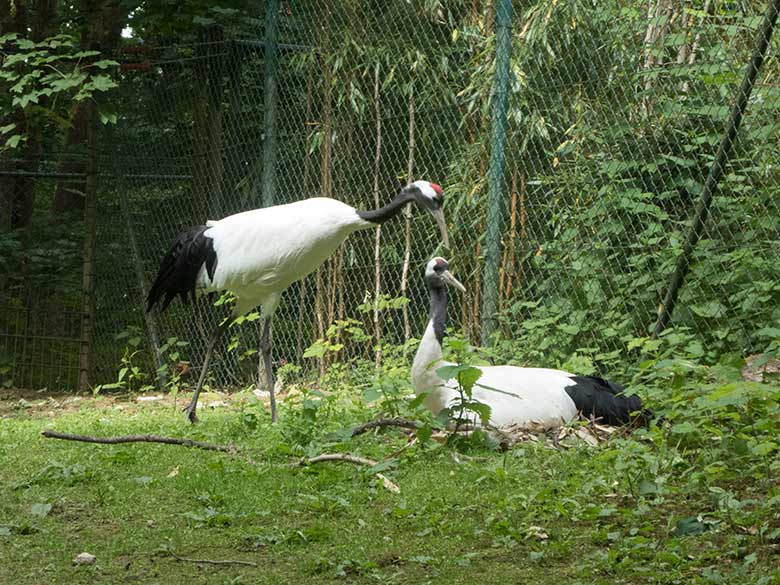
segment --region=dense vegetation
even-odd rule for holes
[[[484,223],[494,54],[493,7],[490,3],[426,2],[379,4],[364,2],[306,2],[280,8],[277,203],[321,193],[367,207],[387,200],[408,177],[428,177],[444,184],[454,248],[448,255],[471,293],[454,307],[453,318],[472,340],[480,336],[484,235],[499,228],[504,236],[500,290],[501,326],[496,342],[513,361],[557,365],[577,357],[589,368],[619,373],[640,359],[752,45],[764,5],[757,2],[655,2],[611,1],[570,0],[554,3],[516,2],[513,27],[504,225]],[[71,387],[76,384],[85,254],[84,193],[94,171],[97,234],[94,256],[96,327],[90,365],[92,385],[113,379],[127,339],[142,336],[135,359],[152,371],[154,349],[172,336],[188,344],[178,356],[198,364],[213,312],[203,305],[195,314],[176,309],[160,320],[142,318],[144,289],[170,236],[184,225],[262,204],[263,113],[262,18],[254,3],[190,4],[185,12],[163,3],[137,5],[106,3],[101,12],[85,3],[10,3],[15,19],[4,20],[3,105],[3,168],[56,173],[43,178],[3,174],[3,230],[1,327],[13,334],[0,345],[0,372],[6,384]],[[694,335],[708,364],[731,352],[744,356],[763,351],[778,338],[778,268],[771,251],[778,241],[777,174],[772,155],[778,134],[774,50],[770,50],[704,237],[699,245],[672,324]],[[377,339],[400,344],[420,334],[427,303],[418,269],[438,249],[431,224],[415,216],[408,239],[404,221],[384,228],[378,248],[368,233],[352,239],[317,274],[289,292],[274,325],[278,358],[322,374],[334,357],[373,357]],[[254,377],[256,331],[244,325],[237,351],[223,355],[214,377],[219,386],[240,386]],[[344,349],[302,359],[303,351],[339,320],[331,346]],[[96,167],[89,167],[89,121],[102,125],[94,148]],[[80,179],[64,178],[56,172],[86,173]]]
[[[409,178],[428,178],[444,185],[454,250],[445,252],[469,293],[453,297],[448,353],[464,366],[488,362],[559,366],[581,374],[604,372],[635,390],[659,415],[659,424],[589,446],[571,434],[561,445],[551,434],[504,451],[494,438],[479,431],[464,439],[435,435],[436,422],[410,398],[409,364],[426,317],[427,298],[419,269],[439,249],[432,224],[418,215],[354,237],[317,273],[289,291],[273,325],[278,374],[284,381],[281,422],[272,427],[265,406],[246,388],[257,372],[256,314],[242,320],[216,365],[209,389],[244,391],[205,398],[201,425],[186,427],[175,402],[201,361],[205,335],[230,299],[144,317],[144,289],[168,240],[180,227],[262,204],[264,124],[263,2],[80,2],[0,0],[0,515],[0,582],[395,582],[780,583],[780,395],[776,378],[758,371],[780,354],[780,218],[776,193],[778,132],[776,40],[770,50],[669,329],[656,339],[649,335],[760,23],[764,3],[751,0],[523,0],[514,1],[504,222],[489,225],[485,214],[495,59],[494,5],[486,2],[326,0],[280,3],[277,203],[322,193],[365,208],[385,201]],[[169,434],[238,447],[232,454],[157,445],[95,446],[42,439],[41,430],[95,434]],[[499,330],[489,349],[469,346],[481,333],[485,236],[493,229],[502,233]],[[394,428],[351,438],[351,427],[379,416],[400,416],[423,421],[413,441]],[[379,461],[374,467],[332,463],[301,467],[290,464],[327,452],[347,452]],[[38,388],[75,389],[82,368],[97,397],[52,396]],[[203,565],[174,557],[240,560],[253,565]],[[161,402],[135,402],[158,383]],[[97,556],[94,566],[71,563],[83,550]],[[91,352],[79,360],[81,338],[91,339]]]
[[[409,407],[407,365],[393,357],[381,374],[345,368],[328,375],[326,393],[296,386],[283,398],[280,423],[271,426],[267,409],[248,393],[203,397],[202,423],[192,428],[171,401],[152,403],[109,397],[83,398],[4,395],[0,403],[0,581],[11,584],[50,582],[267,583],[293,582],[402,583],[502,583],[529,580],[539,583],[778,583],[780,542],[779,386],[743,380],[734,362],[708,367],[685,351],[685,339],[665,348],[645,366],[635,382],[667,422],[591,446],[571,436],[557,445],[550,435],[503,452],[485,435],[442,443],[419,431],[415,441],[392,429],[350,438],[352,426],[377,416],[400,413],[426,420],[426,415]],[[39,436],[47,428],[94,435],[163,434],[237,446],[236,455],[152,444],[105,446],[57,442]],[[327,462],[300,468],[295,462],[327,452],[347,452],[379,461],[374,467]],[[257,565],[202,565],[174,558],[239,560]],[[75,565],[72,560],[83,551],[97,556],[95,565]]]

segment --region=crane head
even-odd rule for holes
[[[443,212],[444,194],[441,186],[437,184],[422,180],[418,180],[410,184],[404,188],[404,192],[415,201],[417,205],[428,212],[434,217],[440,230],[443,242],[445,247],[449,248],[448,234],[445,220]]]
[[[439,257],[435,257],[426,264],[425,279],[429,288],[443,288],[446,286],[453,286],[463,292],[467,292],[465,288],[449,271],[449,265],[446,259]]]

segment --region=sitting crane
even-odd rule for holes
[[[198,293],[229,291],[235,296],[234,317],[244,315],[259,306],[262,318],[260,346],[270,398],[272,421],[277,419],[271,358],[270,330],[272,317],[284,290],[319,267],[351,233],[380,225],[397,215],[408,203],[414,203],[432,215],[438,224],[445,247],[449,245],[443,210],[444,193],[440,185],[420,180],[407,185],[390,203],[380,209],[363,211],[331,198],[311,198],[292,203],[253,210],[236,214],[181,231],[163,258],[147,299],[147,312],[162,300],[162,312],[178,294],[185,304]],[[185,410],[190,421],[196,422],[197,401],[204,382],[213,348],[230,323],[229,319],[218,325],[208,343],[201,372],[191,401]]]
[[[635,420],[646,423],[652,415],[651,410],[644,410],[639,396],[624,396],[624,388],[617,384],[597,377],[573,375],[560,370],[503,365],[479,367],[482,373],[472,389],[472,398],[490,407],[490,425],[499,428],[513,427],[529,430],[544,430],[561,426],[577,417],[578,412],[611,425],[629,424]],[[437,375],[436,370],[451,363],[443,361],[442,345],[445,332],[448,300],[447,287],[451,286],[465,292],[465,287],[450,273],[447,260],[436,256],[426,265],[425,278],[430,294],[429,321],[412,365],[412,383],[417,395],[425,394],[423,404],[436,415],[459,396],[457,380],[444,381]]]

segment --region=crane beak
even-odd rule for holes
[[[453,286],[461,291],[465,293],[466,289],[448,270],[444,270],[440,275],[443,281],[449,286]]]
[[[440,230],[445,249],[446,248],[449,249],[449,244],[448,233],[443,211],[441,208],[439,208],[432,211],[431,212]]]

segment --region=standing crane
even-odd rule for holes
[[[580,411],[585,417],[593,417],[611,425],[627,424],[634,421],[647,423],[652,416],[652,411],[643,409],[640,397],[623,395],[624,388],[617,384],[597,377],[573,375],[564,371],[540,368],[526,368],[507,365],[479,367],[482,373],[472,390],[472,398],[490,406],[490,425],[500,428],[512,426],[532,430],[543,430],[560,426],[574,419]],[[423,404],[436,415],[459,395],[457,380],[443,381],[436,373],[437,368],[451,364],[442,360],[442,345],[445,332],[448,299],[447,287],[452,286],[464,292],[465,288],[449,271],[448,261],[437,256],[426,265],[425,278],[430,294],[429,321],[412,365],[412,383],[417,395],[426,394]]]
[[[362,211],[331,198],[311,198],[288,204],[258,209],[236,214],[181,231],[163,258],[147,299],[147,312],[162,300],[162,312],[178,294],[185,304],[198,293],[229,291],[235,296],[233,318],[246,314],[259,305],[262,317],[260,346],[270,396],[272,420],[277,420],[271,359],[271,320],[284,290],[319,267],[352,232],[382,224],[398,214],[406,205],[413,202],[432,215],[438,224],[445,247],[449,247],[447,230],[442,208],[444,199],[443,190],[439,185],[425,181],[415,181],[402,189],[392,202],[376,210]],[[224,320],[214,331],[208,343],[201,372],[191,401],[185,410],[190,421],[196,422],[197,401],[205,379],[211,355],[215,345],[229,325],[230,320]]]

